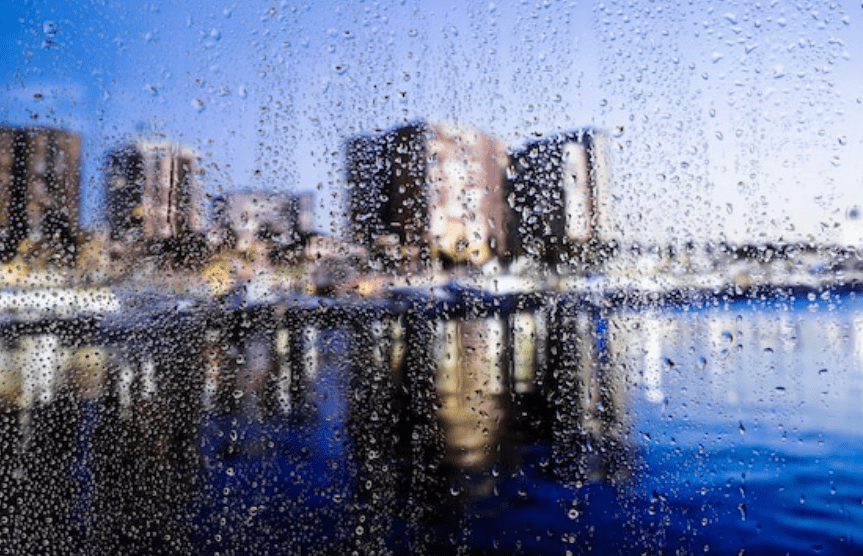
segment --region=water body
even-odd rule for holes
[[[693,552],[769,554],[859,553],[863,520],[863,495],[857,470],[861,459],[863,363],[863,307],[855,295],[823,295],[794,300],[770,299],[740,301],[701,309],[649,311],[623,316],[635,338],[620,349],[620,361],[636,373],[636,383],[631,392],[631,435],[640,456],[640,467],[632,487],[630,515],[642,531],[652,532],[642,545],[671,552],[679,548]]]
[[[588,320],[596,332],[578,342],[595,343],[600,372],[608,379],[599,404],[614,402],[614,424],[599,437],[566,430],[568,400],[545,399],[552,421],[549,433],[538,420],[509,421],[490,431],[486,463],[462,468],[445,460],[452,449],[438,445],[441,429],[408,422],[404,399],[391,398],[392,407],[369,407],[356,382],[364,370],[352,354],[355,333],[347,328],[320,331],[302,340],[315,346],[302,365],[312,374],[303,408],[252,410],[239,390],[237,403],[218,409],[196,403],[164,405],[144,395],[131,418],[107,401],[82,400],[58,394],[53,403],[25,414],[3,413],[3,486],[0,539],[14,553],[24,554],[49,545],[58,553],[193,554],[631,554],[851,554],[863,552],[863,403],[863,300],[853,293],[826,293],[792,298],[769,297],[658,308],[617,309]],[[172,396],[186,400],[205,389],[203,377],[174,387]],[[441,397],[439,418],[453,419],[446,396]],[[551,322],[548,345],[565,345]],[[485,400],[487,411],[516,411]],[[254,359],[258,343],[250,341],[245,360]],[[596,388],[581,388],[575,395],[594,396]]]
[[[863,459],[863,302],[853,294],[708,303],[703,306],[614,311],[604,321],[607,367],[625,377],[618,386],[626,400],[621,419],[626,449],[621,453],[590,456],[591,446],[578,447],[586,471],[582,477],[559,472],[556,441],[512,433],[502,441],[508,454],[486,469],[438,470],[439,476],[411,468],[411,461],[389,461],[389,475],[366,476],[366,502],[352,494],[361,471],[342,453],[353,440],[334,437],[332,420],[297,428],[264,422],[247,423],[243,435],[276,438],[254,456],[240,449],[231,474],[225,474],[226,458],[208,457],[220,466],[205,473],[206,488],[226,493],[219,504],[201,511],[205,535],[200,539],[202,552],[247,554],[336,547],[399,554],[615,554],[628,553],[805,554],[848,554],[863,551],[863,483],[859,464]],[[625,471],[599,477],[589,469],[605,457],[614,458]],[[349,392],[330,383],[327,403]],[[243,539],[254,539],[254,552]],[[216,516],[230,516],[219,526]]]

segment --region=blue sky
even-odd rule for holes
[[[842,241],[857,234],[844,219],[848,207],[862,203],[863,177],[863,10],[857,0],[830,3],[746,2],[567,2],[510,0],[495,2],[337,2],[333,3],[160,1],[34,2],[0,0],[0,42],[4,80],[0,89],[0,121],[60,125],[81,133],[85,141],[85,212],[92,221],[98,214],[98,164],[107,148],[140,132],[158,133],[193,146],[205,157],[207,188],[212,192],[251,188],[317,192],[319,228],[336,229],[343,209],[341,143],[347,136],[422,118],[478,127],[516,148],[535,135],[592,124],[609,131],[615,174],[609,191],[615,226],[609,233],[626,241],[663,241],[674,239],[757,241],[795,240]]]

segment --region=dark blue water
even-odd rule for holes
[[[417,479],[416,460],[393,458],[384,474],[364,474],[350,454],[353,441],[338,422],[319,417],[301,425],[282,417],[246,420],[230,415],[207,420],[201,434],[206,466],[193,512],[200,523],[196,544],[201,554],[266,554],[345,550],[399,554],[863,554],[863,304],[853,294],[788,300],[741,301],[707,306],[618,312],[607,318],[607,356],[622,406],[623,440],[611,447],[599,444],[570,447],[587,470],[581,477],[561,470],[555,440],[513,435],[506,439],[508,454],[488,469],[438,469]],[[347,392],[335,373],[321,379],[329,414],[345,415],[331,405]],[[614,473],[591,473],[593,467],[606,467],[609,460],[618,468]],[[357,481],[364,481],[366,497],[357,497]]]

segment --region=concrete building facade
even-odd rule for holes
[[[112,239],[127,241],[158,241],[178,238],[190,234],[202,234],[207,228],[202,186],[199,179],[200,169],[200,159],[191,149],[166,141],[150,141],[141,139],[112,150],[105,157],[104,174],[107,221]]]
[[[502,185],[506,160],[505,149],[501,143],[477,131],[421,122],[398,128],[373,136],[361,136],[349,140],[346,147],[349,200],[349,233],[352,240],[371,250],[396,247],[410,260],[439,259],[447,262],[480,265],[504,255],[506,247],[505,235],[509,213]]]
[[[580,267],[608,237],[607,215],[602,195],[607,187],[607,165],[605,161],[604,138],[596,130],[584,129],[579,131],[556,134],[528,144],[524,147],[511,153],[504,187],[512,209],[507,236],[509,253],[512,258],[528,257],[552,264],[573,264]]]
[[[218,197],[214,202],[214,218],[218,227],[229,229],[233,235],[234,245],[228,246],[242,251],[257,246],[261,248],[300,246],[313,231],[312,198],[310,193],[296,194],[280,193],[265,191],[236,191]]]
[[[71,253],[70,248],[78,242],[81,168],[81,141],[78,135],[62,129],[46,127],[16,127],[0,125],[0,240],[0,251],[5,259],[12,257],[25,239],[36,243],[49,245],[52,251]]]

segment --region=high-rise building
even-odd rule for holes
[[[508,250],[512,257],[530,257],[550,264],[571,263],[580,266],[606,238],[607,229],[605,210],[601,200],[606,184],[608,172],[604,158],[604,137],[593,129],[584,129],[578,131],[558,134],[530,143],[523,148],[511,153],[505,188],[513,214],[507,233]]]
[[[193,234],[201,234],[207,229],[202,185],[198,178],[200,170],[199,158],[191,149],[166,141],[138,141],[113,149],[105,157],[104,174],[107,220],[112,239],[124,241],[160,241],[179,238]]]
[[[402,127],[374,136],[361,136],[349,140],[346,147],[349,200],[349,230],[353,240],[370,249],[395,243],[410,258],[432,257],[455,263],[483,264],[504,254],[506,224],[509,212],[502,185],[506,159],[505,150],[500,143],[477,131],[421,122]]]
[[[77,135],[66,130],[47,127],[16,127],[0,125],[0,251],[5,259],[14,255],[22,241],[28,239],[71,261],[74,253],[73,245],[78,241],[81,162],[81,141]]]

